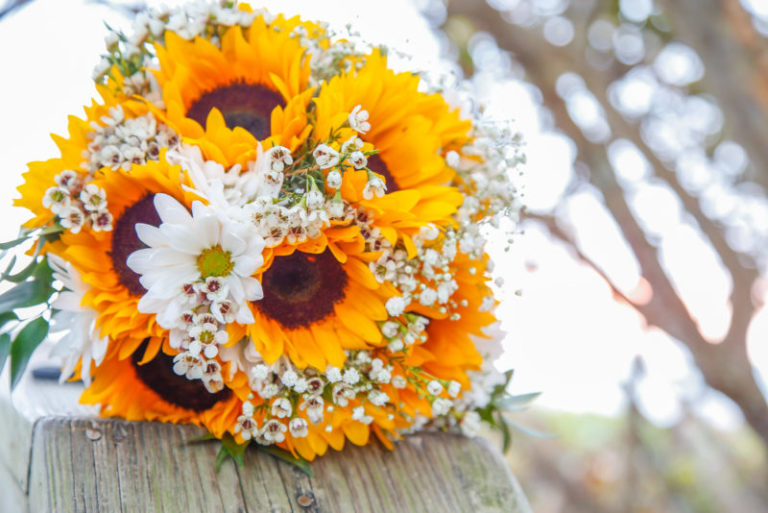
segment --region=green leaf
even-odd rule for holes
[[[5,313],[0,313],[0,328],[4,327],[7,323],[13,321],[18,320],[18,316],[13,312],[3,312]]]
[[[29,265],[19,272],[14,275],[10,275],[10,272],[16,261],[16,257],[14,256],[11,263],[3,274],[1,279],[10,281],[15,283],[19,283],[24,281],[36,271],[38,270],[40,265],[43,265],[44,261],[47,266],[47,257],[43,257],[43,261],[38,263],[37,259],[44,245],[44,239],[38,240],[35,252]]]
[[[192,444],[205,442],[210,441],[217,440],[219,439],[209,432],[203,434],[203,435],[186,440],[182,443],[187,444]]]
[[[46,257],[39,264],[35,270],[34,275],[34,279],[41,282],[46,283],[49,287],[53,281],[53,270],[50,266]],[[52,287],[50,291],[53,291]]]
[[[48,334],[49,326],[48,321],[42,317],[38,317],[30,322],[21,330],[13,341],[10,348],[11,366],[11,389],[13,390],[18,384],[34,351]]]
[[[494,407],[493,403],[489,403],[486,407],[482,408],[476,408],[475,412],[476,411],[479,415],[482,420],[489,423],[492,427],[496,428],[496,421],[493,416],[494,411],[496,411],[495,407]]]
[[[9,311],[18,308],[32,306],[47,302],[53,292],[49,283],[45,283],[35,280],[23,282],[0,295],[0,313]]]
[[[516,395],[509,395],[502,397],[496,401],[497,408],[507,411],[520,411],[528,407],[532,401],[533,401],[542,393],[538,392],[531,393]]]
[[[5,280],[7,276],[9,276],[11,271],[15,265],[17,260],[17,256],[15,254],[13,257],[12,255],[10,262],[5,269],[0,277],[0,280]]]
[[[218,473],[223,463],[226,459],[231,457],[234,460],[238,467],[242,467],[244,462],[244,453],[249,444],[249,442],[242,444],[238,444],[233,437],[227,435],[221,439],[221,446],[217,456],[215,467],[216,472]]]
[[[499,417],[501,418],[501,422],[498,423],[498,428],[501,432],[502,436],[502,449],[505,454],[510,447],[512,438],[509,426],[501,413],[499,413]]]
[[[276,446],[267,446],[257,445],[257,447],[260,451],[265,452],[276,458],[277,458],[294,466],[303,472],[309,477],[312,478],[312,473],[308,462],[302,458],[298,458],[294,456],[289,452]]]
[[[244,455],[245,451],[249,444],[249,441],[243,444],[239,444],[230,436],[226,436],[221,440],[222,446],[233,459],[239,467],[242,467],[244,462]]]
[[[28,266],[17,273],[13,275],[5,274],[2,277],[2,279],[15,283],[20,283],[24,281],[28,278],[37,270],[39,264],[40,263],[33,259]],[[8,271],[13,267],[9,266]]]
[[[542,432],[521,425],[511,421],[502,415],[502,419],[505,424],[510,427],[531,437],[547,439],[550,438],[555,438],[558,436],[555,434]]]
[[[230,456],[228,452],[222,444],[218,452],[215,464],[215,469],[216,473],[218,473],[224,461]]]
[[[10,351],[11,341],[9,333],[4,333],[0,335],[0,372],[1,374]]]
[[[21,244],[30,238],[30,234],[28,234],[16,239],[8,242],[0,243],[0,250],[6,250],[17,246]]]

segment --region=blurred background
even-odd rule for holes
[[[768,373],[768,279],[768,0],[466,0],[270,1],[252,3],[342,27],[349,22],[370,42],[391,46],[395,66],[443,72],[451,83],[464,79],[488,120],[510,125],[526,139],[525,198],[529,214],[509,253],[492,244],[498,274],[505,279],[500,316],[507,334],[499,369],[516,368],[511,393],[542,392],[530,410],[515,415],[516,422],[557,436],[546,439],[517,434],[507,457],[537,513],[668,512],[768,512],[768,406],[764,381]],[[0,168],[4,174],[0,194],[0,239],[12,239],[25,213],[9,207],[26,163],[56,155],[49,133],[65,134],[68,114],[80,114],[95,92],[89,77],[103,47],[104,21],[128,31],[141,2],[86,0],[0,0]]]

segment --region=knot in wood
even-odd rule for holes
[[[126,428],[121,424],[116,424],[113,430],[112,438],[115,443],[119,443],[123,441],[127,436]]]
[[[97,441],[101,439],[103,434],[101,430],[97,427],[95,423],[92,422],[90,426],[85,429],[85,434],[88,439],[92,441]]]
[[[300,507],[305,508],[309,508],[314,504],[315,500],[313,494],[308,492],[309,493],[302,493],[297,496],[297,501]]]

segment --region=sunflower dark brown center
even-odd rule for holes
[[[135,229],[136,223],[143,223],[158,226],[162,223],[153,203],[154,194],[149,194],[124,210],[115,223],[112,236],[112,247],[110,255],[114,269],[121,284],[127,288],[130,293],[138,296],[143,295],[146,291],[139,281],[140,275],[136,273],[127,266],[126,261],[129,255],[135,251],[147,247],[138,237]]]
[[[208,115],[215,106],[222,114],[228,128],[242,127],[259,140],[267,138],[270,134],[270,122],[273,109],[278,106],[286,106],[282,95],[264,86],[251,84],[243,82],[237,82],[227,85],[218,87],[201,95],[188,109],[186,116],[196,121],[205,127]]]
[[[327,248],[324,253],[317,255],[295,251],[292,255],[276,257],[271,266],[263,275],[262,282],[264,298],[254,303],[262,313],[275,320],[288,329],[295,329],[308,326],[323,319],[333,312],[335,304],[344,298],[348,277],[341,265]]]
[[[385,163],[378,154],[368,157],[368,168],[384,177],[387,188],[387,193],[394,192],[400,190],[399,186]]]
[[[142,365],[139,364],[150,339],[147,338],[133,354],[131,360],[138,379],[165,401],[185,409],[200,412],[207,410],[220,401],[228,399],[231,394],[231,390],[226,388],[216,393],[208,392],[201,380],[190,380],[185,377],[175,374],[173,370],[173,357],[167,355],[160,350],[154,359]]]

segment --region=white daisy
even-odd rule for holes
[[[68,262],[49,252],[48,257],[49,263],[54,272],[54,278],[62,282],[65,288],[53,303],[52,308],[58,311],[54,314],[51,324],[51,334],[65,333],[52,350],[52,355],[63,359],[60,381],[64,381],[70,377],[78,361],[82,359],[81,378],[87,387],[91,382],[91,364],[100,365],[106,353],[109,337],[100,337],[95,322],[98,314],[96,310],[81,306],[82,297],[90,289],[82,280],[78,271]]]
[[[137,235],[149,248],[134,251],[126,262],[133,271],[141,275],[140,282],[148,290],[138,303],[138,310],[144,313],[155,313],[159,324],[166,329],[179,327],[181,315],[187,307],[184,287],[193,284],[200,290],[211,287],[213,280],[227,291],[226,295],[208,294],[213,303],[226,301],[235,309],[234,320],[242,325],[254,322],[250,309],[243,303],[260,299],[263,295],[260,282],[251,276],[263,263],[262,251],[264,247],[264,240],[248,225],[238,223],[217,214],[213,209],[194,201],[191,216],[186,208],[169,195],[157,194],[154,199],[154,205],[162,222],[159,227],[143,224],[136,224]]]

